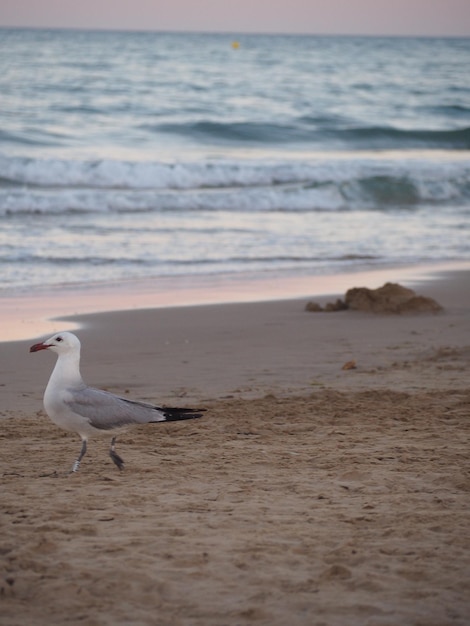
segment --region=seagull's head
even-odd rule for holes
[[[37,343],[30,347],[30,352],[35,352],[48,349],[60,355],[68,353],[76,353],[80,351],[80,341],[73,333],[65,331],[56,334],[43,342]]]

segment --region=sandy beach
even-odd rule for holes
[[[120,474],[107,455],[108,439],[92,439],[79,473],[67,474],[80,449],[79,437],[54,427],[42,409],[42,395],[56,358],[50,353],[29,354],[30,340],[0,344],[2,512],[0,598],[1,626],[72,624],[88,625],[231,626],[258,624],[274,626],[426,626],[467,625],[470,619],[470,553],[468,440],[470,340],[470,271],[446,272],[413,288],[419,293],[436,299],[445,309],[440,314],[384,315],[357,312],[313,313],[305,311],[306,298],[107,312],[61,320],[59,330],[75,327],[82,342],[82,373],[87,383],[126,396],[160,404],[205,406],[209,411],[200,421],[141,426],[119,437],[118,450],[127,464]],[[352,275],[350,287],[360,286]],[[342,369],[351,360],[355,368]]]

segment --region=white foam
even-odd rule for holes
[[[213,210],[257,211],[262,210],[342,210],[348,208],[375,207],[436,202],[468,203],[470,199],[468,180],[470,176],[470,161],[460,160],[442,162],[432,159],[413,159],[409,160],[360,158],[356,155],[352,157],[301,160],[287,159],[283,161],[264,159],[222,159],[182,163],[140,162],[112,160],[88,161],[49,159],[33,159],[0,155],[0,178],[8,182],[0,187],[0,214],[27,212],[57,213],[73,211],[99,212],[106,211],[147,211],[204,209]]]

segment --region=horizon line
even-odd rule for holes
[[[87,27],[83,26],[46,26],[40,25],[36,26],[0,24],[0,30],[22,30],[55,31],[119,33],[148,34],[205,35],[238,36],[269,36],[314,37],[380,38],[425,39],[470,39],[470,34],[420,34],[380,33],[322,32],[286,31],[271,31],[255,30],[245,31],[184,29],[166,29],[136,28],[96,26]]]

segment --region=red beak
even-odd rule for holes
[[[30,352],[36,352],[41,350],[48,349],[50,346],[48,344],[42,343],[37,343],[30,347]]]

